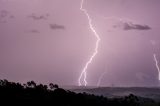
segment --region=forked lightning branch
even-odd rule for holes
[[[92,32],[93,32],[95,37],[96,37],[97,41],[96,42],[96,46],[93,53],[90,57],[88,61],[86,63],[82,71],[81,72],[81,73],[78,80],[79,86],[83,86],[81,85],[87,86],[87,82],[88,84],[87,79],[87,69],[90,63],[92,63],[93,58],[95,57],[98,52],[99,42],[100,42],[100,38],[95,29],[94,28],[93,23],[92,25],[92,20],[89,14],[86,9],[83,8],[84,0],[81,1],[80,10],[87,16],[88,20],[89,26]]]

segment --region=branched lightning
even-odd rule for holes
[[[83,86],[82,85],[86,86],[87,84],[87,79],[86,81],[87,75],[87,71],[86,71],[88,67],[88,66],[92,61],[94,57],[95,57],[98,52],[98,48],[100,40],[100,38],[93,26],[92,24],[92,20],[89,14],[86,9],[83,8],[83,6],[84,0],[81,0],[80,10],[83,12],[84,12],[84,13],[87,17],[89,22],[89,26],[91,30],[94,34],[97,39],[96,44],[96,46],[94,52],[89,59],[85,65],[79,77],[78,83],[79,81],[79,86]],[[82,80],[83,77],[83,82]]]
[[[98,80],[97,85],[97,87],[99,87],[103,78],[106,73],[105,71],[104,73],[102,73]]]
[[[156,54],[153,54],[154,59],[156,67],[158,71],[158,79],[160,82],[160,69],[158,64],[158,60],[157,59]]]

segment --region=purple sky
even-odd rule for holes
[[[77,85],[79,75],[85,64],[88,60],[95,47],[96,38],[89,28],[87,17],[85,15],[80,9],[80,4],[81,0],[0,0],[0,79],[4,78],[15,81],[25,82],[29,80],[34,80],[38,82],[46,83],[51,82],[63,85]],[[160,13],[159,15],[160,4],[160,0],[85,0],[84,7],[90,15],[93,21],[94,26],[101,39],[98,53],[91,64],[89,65],[87,79],[89,85],[96,85],[101,74],[105,72],[106,73],[103,78],[101,84],[103,86],[109,86],[113,84],[116,86],[154,86],[158,85],[158,74],[153,57],[153,53],[156,53],[158,60],[160,60],[160,35],[159,37],[160,32],[159,28],[160,24]],[[150,43],[154,41],[154,46]]]

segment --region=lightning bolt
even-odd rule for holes
[[[158,76],[159,74],[158,79],[160,82],[160,69],[158,65],[158,61],[156,55],[157,54],[153,54],[154,59],[156,67],[158,71]]]
[[[98,80],[97,84],[97,88],[98,86],[99,88],[101,81],[106,73],[105,71],[104,73],[102,73]]]
[[[96,44],[96,46],[94,52],[89,59],[85,65],[80,75],[78,80],[79,84],[79,86],[83,86],[82,85],[86,86],[87,84],[87,79],[86,81],[87,75],[87,71],[86,71],[89,65],[92,61],[94,57],[95,57],[98,52],[99,42],[100,42],[100,38],[95,29],[94,30],[94,26],[92,24],[92,20],[89,14],[86,9],[83,8],[84,0],[81,0],[80,10],[87,16],[89,24],[89,26],[91,30],[94,34],[97,39]]]
[[[160,82],[160,69],[158,64],[159,64],[156,54],[157,53],[153,53],[153,57],[155,62],[155,66],[156,66],[158,73],[158,79]],[[150,40],[151,45],[152,43],[153,49],[156,44],[156,41],[152,40]]]

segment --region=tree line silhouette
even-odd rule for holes
[[[50,83],[49,85],[37,84],[33,81],[30,81],[25,84],[16,83],[14,82],[10,82],[6,80],[0,80],[0,105],[4,104],[3,105],[5,106],[10,105],[35,105],[54,106],[160,106],[160,104],[157,103],[150,99],[145,98],[141,98],[136,96],[132,94],[129,95],[124,97],[114,98],[109,98],[101,96],[97,96],[92,94],[82,93],[77,93],[67,90],[65,90],[61,88],[56,84]]]

